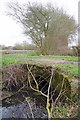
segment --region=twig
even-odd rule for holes
[[[32,77],[33,75],[32,72],[29,70],[29,67],[28,70],[30,71],[28,72],[28,81],[29,81],[29,84],[32,90],[33,90],[41,94],[42,95],[46,97],[48,96],[45,94],[42,91],[39,90],[39,88],[38,89],[33,88],[31,84],[31,81],[30,81],[30,73],[32,74]],[[36,81],[36,78],[35,81]],[[34,78],[34,77],[33,77]],[[37,83],[38,84],[38,83]]]
[[[53,70],[52,68],[51,77],[49,83],[48,89],[47,100],[46,108],[48,113],[48,119],[51,118],[52,115],[51,114],[50,107],[49,109],[50,105],[49,101],[50,99],[49,100],[50,91],[51,83],[53,76]]]
[[[30,70],[27,64],[27,68],[32,77],[36,84],[37,89],[39,90],[39,87],[37,82],[33,74],[32,75],[31,68]]]
[[[32,114],[32,118],[35,120],[34,117],[34,116],[30,103],[29,104],[28,98],[25,98],[29,106],[31,114]]]
[[[56,97],[55,103],[56,103],[61,95],[64,83],[64,77],[63,79],[61,89],[57,98]]]

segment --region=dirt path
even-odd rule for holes
[[[58,64],[71,64],[78,65],[80,63],[76,62],[68,61],[56,59],[52,59],[42,58],[28,58],[26,59],[22,58],[24,59],[18,59],[22,61],[22,60],[26,62],[27,63],[37,63],[47,65],[53,65],[54,66]]]

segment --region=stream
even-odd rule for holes
[[[44,105],[44,101],[43,104],[39,98],[38,98],[36,103],[36,99],[34,95],[32,96],[31,97],[32,92],[30,90],[29,95],[27,95],[25,96],[25,94],[23,93],[19,93],[3,101],[2,100],[2,105],[3,107],[0,106],[0,118],[26,118],[28,120],[30,118],[47,118],[47,113],[46,109]],[[27,100],[23,99],[23,97],[25,97],[27,98]]]
[[[29,105],[26,103],[22,103],[24,104],[19,104],[15,106],[6,107],[2,107],[2,109],[0,106],[0,119],[1,117],[4,118],[28,118],[26,119],[31,118],[33,118],[34,115],[34,118],[45,118],[46,116],[46,112],[45,108],[42,108],[42,111],[37,105],[37,108],[34,104],[32,107],[33,116],[30,110]]]

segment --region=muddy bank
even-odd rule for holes
[[[50,66],[46,67],[47,66],[40,66],[23,64],[21,65],[14,65],[4,68],[2,72],[2,90],[5,91],[5,90],[8,91],[12,91],[14,92],[18,90],[22,87],[30,87],[30,85],[31,84],[33,88],[36,88],[36,84],[39,88],[39,90],[46,94],[47,94],[47,91],[50,79],[52,77],[51,86],[51,91],[54,91],[57,86],[57,89],[56,90],[53,98],[57,97],[59,93],[63,82],[64,82],[63,91],[65,88],[66,92],[65,94],[69,97],[70,97],[71,91],[71,87],[68,75],[64,72],[57,68],[54,68]],[[30,80],[30,84],[29,83],[29,78]],[[53,71],[53,75],[52,75],[52,71]]]
[[[69,78],[68,74],[60,69],[52,67],[53,66],[46,66],[26,64],[23,64],[19,65],[12,65],[3,69],[2,72],[2,100],[3,112],[2,110],[3,117],[4,119],[4,115],[6,116],[18,118],[20,113],[21,116],[20,117],[23,118],[31,118],[32,116],[31,110],[33,111],[33,114],[35,118],[43,117],[43,118],[47,117],[46,103],[47,99],[46,96],[48,92],[49,82],[51,80],[50,90],[49,97],[49,103],[51,104],[56,101],[56,97],[58,99],[56,103],[58,104],[59,103],[63,105],[66,101],[68,103],[70,100],[72,96],[72,89],[71,82],[71,78]],[[74,95],[75,95],[77,91],[77,86],[74,93]],[[27,97],[29,101],[30,103],[27,102],[26,99]],[[44,97],[41,93],[45,94],[45,95]],[[33,107],[31,108],[30,108],[29,104]],[[21,115],[21,111],[23,111],[23,114]],[[75,83],[74,86],[73,91],[75,87]],[[37,89],[37,91],[33,90],[36,89]],[[53,71],[53,75],[52,73]],[[69,97],[69,101],[68,100]],[[32,89],[33,88],[35,89]],[[37,92],[38,91],[40,92]]]

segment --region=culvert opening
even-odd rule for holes
[[[21,91],[23,95],[22,89],[26,89],[26,92],[28,92],[28,90],[34,91],[28,95],[33,94],[32,97],[35,96],[37,98],[41,99],[41,98],[45,100],[46,102],[46,98],[45,96],[47,96],[48,92],[49,84],[51,78],[51,82],[49,92],[49,97],[50,101],[55,101],[57,97],[58,99],[57,101],[61,100],[65,100],[67,98],[63,96],[66,96],[70,98],[71,94],[71,87],[70,83],[67,76],[66,78],[65,75],[58,69],[52,68],[51,66],[45,67],[47,66],[30,65],[32,64],[26,65],[28,64],[24,64],[20,65],[16,65],[10,66],[4,69],[3,72],[3,93],[6,89],[9,92],[14,92],[15,89],[16,93],[19,91],[20,93]],[[53,71],[53,76],[52,73],[52,69]],[[43,94],[44,94],[46,95],[44,96]]]

